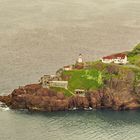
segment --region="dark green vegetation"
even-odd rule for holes
[[[140,43],[136,46],[135,47],[132,51],[128,53],[128,61],[132,64],[138,66],[140,66]]]

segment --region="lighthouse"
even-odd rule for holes
[[[82,53],[81,55],[80,53],[77,61],[79,63],[83,63]]]
[[[84,64],[82,56],[82,54],[79,54],[79,56],[74,67],[76,69],[83,69],[84,68]]]

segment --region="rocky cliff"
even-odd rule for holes
[[[109,79],[104,81],[105,86],[101,89],[88,91],[85,96],[86,97],[78,96],[74,96],[68,97],[63,95],[65,94],[59,92],[55,92],[51,90],[44,88],[39,84],[35,84],[27,85],[24,87],[17,89],[14,90],[10,95],[6,96],[2,96],[0,97],[0,101],[5,103],[8,106],[13,109],[27,109],[33,111],[60,111],[69,110],[75,108],[81,109],[90,108],[98,109],[101,108],[109,108],[115,110],[137,109],[140,108],[140,99],[138,95],[140,94],[140,89],[138,86],[135,90],[134,85],[135,77],[135,73],[131,71],[121,71],[115,67],[111,65],[107,70],[109,74],[117,73],[121,72],[122,75],[123,73],[123,77],[116,78],[116,77]]]

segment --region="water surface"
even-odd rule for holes
[[[134,45],[140,42],[140,0],[19,0],[0,0],[0,94],[7,94],[20,85],[37,82],[42,75],[47,73],[51,74],[64,65],[74,63],[79,53],[82,53],[85,61],[89,61],[94,60],[111,53],[127,50],[131,50]],[[92,139],[103,140],[140,140],[140,123],[139,118],[140,112],[138,111],[121,112],[103,111],[79,112],[67,112],[49,113],[41,114],[12,111],[4,111],[1,108],[0,113],[0,140],[46,140],[62,140],[66,139],[71,140],[88,140]]]
[[[45,140],[57,140],[55,139],[62,140],[89,140],[93,139],[98,140],[139,140],[140,138],[140,118],[139,120],[140,111],[134,111],[116,112],[104,110],[100,111],[80,111],[66,112],[44,113],[32,113],[20,111],[12,111],[2,112],[1,115],[0,120],[0,124],[2,124],[0,128],[0,139],[5,140],[26,140],[40,140],[38,139]]]

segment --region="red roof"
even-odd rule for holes
[[[117,53],[119,54],[115,54],[108,56],[102,58],[104,59],[115,59],[119,58],[123,59],[128,55],[121,53]]]
[[[64,66],[64,68],[70,68],[72,66]]]

